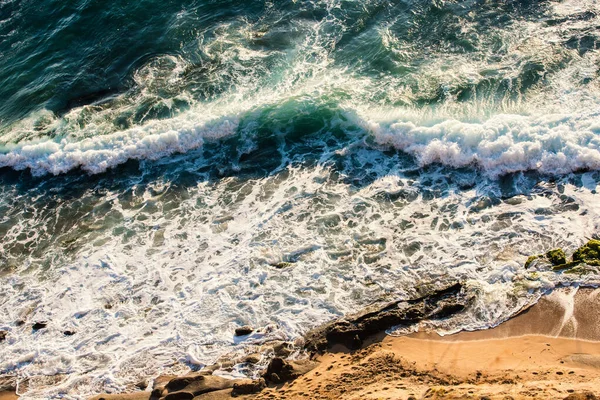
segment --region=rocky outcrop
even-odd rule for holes
[[[573,257],[573,262],[582,262],[588,265],[595,266],[600,266],[600,240],[591,240],[583,246],[574,252]]]
[[[551,250],[544,254],[529,256],[525,264],[526,269],[532,265],[534,261],[538,260],[542,260],[556,266],[562,265],[567,263],[566,256],[561,248]]]
[[[272,341],[260,346],[256,353],[236,358],[225,357],[214,365],[206,368],[202,371],[181,376],[164,375],[156,378],[149,400],[217,400],[259,393],[269,384],[276,385],[296,379],[316,367],[319,363],[309,360],[291,360],[287,357],[303,348],[308,352],[321,352],[336,344],[341,344],[353,349],[359,348],[367,337],[398,325],[410,325],[426,319],[439,319],[449,317],[465,309],[470,300],[460,283],[455,283],[438,290],[430,290],[424,295],[418,298],[385,303],[379,302],[354,315],[347,316],[312,330],[305,337],[303,345],[280,341]],[[216,370],[231,368],[236,364],[242,363],[257,364],[264,357],[273,357],[259,380],[240,379],[232,380],[211,374]],[[248,334],[254,330],[243,327],[236,330],[236,335]]]
[[[566,261],[566,256],[563,250],[559,248],[560,249],[549,250],[546,254],[547,259],[554,265],[559,265],[564,264],[568,261]]]
[[[277,384],[293,380],[315,368],[319,364],[309,360],[287,361],[279,357],[275,357],[270,362],[263,376],[266,381]]]
[[[150,400],[187,400],[206,393],[220,390],[233,388],[235,383],[239,383],[241,381],[224,378],[219,376],[211,375],[205,372],[200,372],[177,377],[168,375],[157,378],[154,385]]]
[[[233,385],[233,389],[230,395],[235,396],[260,393],[265,387],[266,389],[266,384],[265,380],[261,378],[257,380],[251,380],[249,379],[238,382]]]
[[[573,254],[571,261],[568,261],[563,249],[553,249],[542,255],[533,255],[528,258],[525,264],[525,269],[529,268],[536,262],[542,262],[551,265],[551,268],[556,271],[562,271],[569,273],[585,272],[585,266],[600,267],[600,240],[589,240],[586,244],[577,249]]]
[[[400,300],[385,304],[376,304],[357,314],[344,317],[309,332],[306,336],[306,349],[310,351],[321,352],[336,344],[341,344],[351,349],[355,349],[361,346],[363,340],[372,335],[398,325],[411,325],[425,319],[436,319],[445,318],[461,311],[466,307],[469,301],[460,282],[439,291],[435,291],[422,297],[411,300]]]
[[[568,396],[563,399],[565,400],[597,400],[598,398],[597,396],[590,392],[582,392],[580,393],[573,393]]]

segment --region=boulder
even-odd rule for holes
[[[6,331],[0,331],[0,342],[4,341],[6,339],[7,333]]]

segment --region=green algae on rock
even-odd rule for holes
[[[529,257],[528,258],[524,265],[525,269],[528,269],[534,261],[543,256],[540,255],[533,255]]]
[[[569,271],[574,268],[580,265],[582,263],[578,261],[573,261],[571,262],[565,263],[557,265],[552,267],[552,270],[556,271],[569,270]]]
[[[560,248],[551,250],[543,255],[533,255],[529,257],[525,263],[525,268],[528,269],[535,260],[542,259],[552,264],[552,270],[557,271],[563,271],[566,273],[585,273],[590,271],[579,266],[583,264],[595,267],[600,267],[600,240],[596,240],[592,239],[575,251],[570,262],[568,262],[564,251]]]
[[[600,240],[589,240],[586,244],[580,247],[573,255],[573,261],[583,262],[589,265],[594,266],[600,266]]]
[[[566,256],[563,250],[559,248],[558,249],[554,249],[549,251],[545,254],[545,257],[555,266],[563,264],[566,264],[567,260],[566,261]]]
[[[525,263],[525,268],[528,269],[535,260],[540,259],[544,259],[544,261],[550,262],[554,266],[558,266],[567,263],[566,256],[563,250],[559,248],[548,251],[544,254],[530,256]]]

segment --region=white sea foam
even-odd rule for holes
[[[6,146],[6,153],[0,155],[0,166],[4,167],[8,166],[18,170],[30,169],[33,175],[56,174],[65,173],[77,167],[92,174],[104,172],[108,169],[131,160],[148,159],[152,160],[178,153],[184,153],[202,146],[205,139],[214,139],[234,135],[239,121],[234,115],[227,119],[219,118],[202,122],[192,123],[181,119],[175,122],[171,121],[165,130],[165,123],[157,122],[123,132],[94,137],[73,142],[66,139],[58,141],[46,140],[14,144]]]
[[[597,81],[598,52],[591,51],[582,55],[559,44],[597,20],[597,16],[590,21],[565,20],[561,29],[535,21],[523,21],[510,29],[500,27],[481,39],[479,57],[463,53],[442,52],[433,54],[409,75],[375,77],[353,73],[345,65],[337,65],[332,53],[345,32],[344,19],[333,18],[315,23],[297,21],[294,26],[300,34],[291,44],[293,52],[257,50],[250,39],[256,33],[252,25],[224,24],[202,46],[207,55],[225,64],[210,77],[215,82],[231,84],[233,89],[205,103],[194,100],[185,84],[186,61],[180,57],[161,55],[134,73],[135,88],[102,107],[80,107],[59,118],[48,111],[38,111],[1,134],[0,166],[31,170],[35,175],[64,173],[76,167],[95,174],[131,159],[155,159],[201,147],[205,138],[219,138],[235,134],[241,116],[271,108],[288,101],[307,100],[337,102],[347,115],[381,144],[390,145],[415,155],[423,165],[436,162],[455,167],[474,165],[494,176],[517,171],[536,170],[548,174],[561,174],[584,169],[597,170],[600,166],[599,154],[600,116],[597,110],[600,99],[600,88]],[[507,92],[498,100],[493,91],[467,101],[457,101],[456,93],[489,81],[490,77],[517,87],[529,64],[543,69],[544,81],[515,96]],[[166,120],[136,122],[132,128],[120,132],[114,121],[161,97],[160,105],[171,109],[175,100],[185,100],[191,109]],[[374,30],[384,48],[402,59],[407,46],[389,30],[395,21]],[[594,2],[567,1],[551,5],[557,17],[598,9]],[[436,97],[441,90],[447,99],[429,108],[410,105],[415,99]],[[327,0],[321,5],[334,14],[339,11],[339,1]],[[502,40],[503,48],[499,54],[488,51],[489,41]],[[268,69],[264,60],[287,66],[283,71]],[[477,27],[471,23],[465,29],[473,32]],[[286,128],[274,125],[274,134]],[[379,104],[409,104],[394,107]],[[302,115],[306,110],[300,108],[294,112]],[[48,140],[39,134],[56,137]]]
[[[352,110],[345,112],[346,116],[371,135],[377,144],[391,146],[416,156],[421,165],[438,163],[452,167],[477,167],[494,177],[509,173],[532,170],[551,175],[561,175],[575,171],[600,169],[600,113],[572,114],[554,114],[538,116],[529,116],[504,114],[494,116],[482,122],[464,122],[453,119],[427,125],[419,124],[406,120],[398,120],[398,111],[386,112],[368,108],[358,113]],[[0,156],[0,166],[8,166],[18,170],[29,168],[34,175],[65,173],[78,167],[90,173],[99,173],[130,160],[148,159],[153,160],[177,153],[184,153],[202,146],[205,139],[217,139],[236,135],[241,117],[234,115],[201,121],[192,122],[190,116],[173,120],[156,122],[126,131],[71,142],[67,139],[57,141],[48,139],[8,145]],[[389,113],[395,116],[390,122]]]
[[[581,55],[560,45],[565,30],[526,20],[505,31],[487,33],[491,41],[502,41],[502,54],[439,53],[423,61],[409,77],[356,75],[331,53],[348,32],[341,14],[316,23],[303,19],[292,26],[298,37],[291,50],[260,51],[246,42],[262,27],[249,22],[220,26],[201,49],[220,66],[215,80],[232,81],[232,90],[202,104],[184,90],[162,101],[169,106],[178,95],[188,100],[189,109],[169,119],[139,122],[125,131],[113,122],[162,90],[184,85],[182,59],[169,56],[154,60],[135,74],[136,89],[108,106],[77,108],[60,118],[43,110],[2,136],[0,166],[31,170],[34,175],[59,174],[78,168],[98,174],[130,159],[161,159],[175,177],[180,167],[197,181],[173,184],[166,175],[107,188],[85,188],[74,201],[58,187],[45,192],[0,185],[0,233],[0,329],[9,332],[0,349],[0,373],[17,375],[24,399],[81,398],[100,392],[130,390],[137,381],[163,373],[182,373],[212,362],[228,352],[246,352],[265,339],[293,339],[318,324],[361,308],[376,298],[410,298],[423,283],[461,280],[473,300],[466,312],[448,320],[423,324],[444,333],[495,326],[560,284],[600,284],[599,274],[559,274],[541,265],[524,270],[525,257],[559,246],[570,252],[600,230],[600,206],[597,200],[600,125],[598,109],[597,51]],[[254,133],[268,124],[279,141],[298,117],[314,104],[334,114],[325,129],[344,130],[356,141],[335,150],[345,168],[323,153],[318,164],[286,163],[294,158],[281,146],[282,165],[261,177],[234,177],[212,180],[199,173],[207,162],[174,155],[199,148],[207,141]],[[528,63],[544,66],[544,81],[518,98],[455,100],[455,90],[484,82],[490,75],[516,82]],[[477,170],[492,178],[508,172],[531,170],[558,175],[581,169],[593,170],[573,178],[556,176],[558,184],[512,182],[517,196],[502,201],[498,182],[482,177]],[[415,156],[422,165],[438,163],[466,171],[432,168],[415,178],[412,160],[378,151],[390,146]],[[383,47],[402,58],[408,49],[387,25],[377,27]],[[562,15],[598,7],[595,1],[555,3]],[[440,89],[449,96],[442,104],[419,107],[410,105],[415,98],[433,98]],[[235,328],[246,323],[265,330],[244,340],[232,337]],[[344,14],[339,1],[326,0],[328,11]],[[314,140],[325,149],[330,133],[323,131]],[[31,323],[48,320],[48,328],[32,332]],[[266,64],[285,65],[284,71],[267,69]],[[144,175],[156,165],[141,165]],[[273,267],[282,262],[291,263],[284,269]],[[569,29],[580,23],[568,20]],[[477,31],[473,23],[464,30]]]
[[[376,298],[414,296],[415,288],[424,282],[461,280],[474,301],[467,311],[456,318],[428,325],[442,332],[481,328],[499,323],[539,297],[544,291],[566,282],[599,283],[598,275],[557,274],[541,266],[526,270],[522,266],[527,255],[563,245],[568,251],[597,231],[600,209],[592,188],[599,180],[597,174],[588,173],[582,186],[567,184],[559,190],[550,186],[544,195],[521,196],[510,201],[487,206],[481,194],[490,191],[485,180],[471,190],[451,190],[431,198],[420,184],[404,177],[375,151],[357,148],[358,162],[380,177],[360,189],[333,178],[331,167],[290,167],[268,177],[245,181],[229,178],[178,189],[158,178],[131,199],[113,192],[78,200],[99,205],[67,232],[75,235],[75,256],[63,254],[63,235],[45,256],[53,260],[50,269],[28,268],[42,261],[30,256],[0,286],[2,320],[0,328],[9,331],[6,343],[0,349],[0,372],[31,381],[25,399],[52,398],[81,398],[100,391],[125,390],[141,379],[168,372],[184,373],[189,366],[202,367],[227,352],[253,351],[252,344],[269,338],[293,339],[315,325],[360,308]],[[3,249],[8,252],[33,230],[44,232],[54,221],[51,213],[47,218],[22,220],[8,232]],[[238,341],[232,335],[235,327],[246,324],[266,328],[267,336],[254,336]],[[41,320],[48,321],[48,328],[32,333],[30,323]],[[432,174],[427,177],[441,183],[430,190],[446,188],[443,175]],[[572,199],[577,207],[561,210],[564,195]],[[101,210],[110,204],[112,222],[106,222]],[[45,375],[66,374],[57,382],[48,383]],[[271,266],[284,260],[292,264],[281,270]],[[27,321],[23,328],[13,325],[19,318]],[[394,202],[383,200],[387,194],[399,198]],[[64,329],[77,332],[72,336],[63,336]],[[71,205],[56,211],[63,216]],[[539,208],[553,211],[538,213]]]
[[[473,123],[449,120],[427,126],[419,126],[411,122],[378,123],[365,118],[364,126],[374,135],[377,143],[391,146],[415,155],[422,166],[436,162],[453,167],[477,166],[493,177],[509,173],[532,170],[551,175],[559,175],[581,170],[600,170],[600,112],[585,115],[564,115],[556,114],[537,117],[516,115],[497,115],[481,123]]]

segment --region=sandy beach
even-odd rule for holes
[[[373,399],[445,398],[534,399],[581,398],[600,393],[600,346],[597,321],[600,290],[580,289],[577,293],[572,289],[557,291],[542,299],[531,309],[493,329],[474,332],[464,332],[444,337],[429,333],[419,333],[405,337],[378,336],[360,350],[352,353],[340,348],[319,358],[319,366],[301,378],[280,388],[268,388],[256,398]]]
[[[95,396],[93,400],[192,399],[198,400],[235,398],[246,399],[474,399],[593,399],[600,391],[600,330],[597,323],[600,312],[600,289],[559,288],[541,299],[536,305],[495,328],[481,331],[460,333],[442,337],[435,333],[419,332],[408,336],[396,337],[380,332],[364,342],[360,349],[352,351],[338,344],[323,354],[314,356],[309,371],[286,383],[272,384],[252,394],[236,393],[231,387],[207,392],[196,396],[180,391],[175,393],[157,392],[156,388],[176,377],[159,377],[143,392]],[[13,391],[0,392],[0,400],[9,400],[17,398]],[[179,378],[193,383],[199,374]]]
[[[600,311],[600,289],[565,288],[556,290],[540,300],[535,306],[493,329],[473,332],[465,332],[443,337],[436,334],[421,332],[402,337],[389,336],[382,332],[368,339],[359,350],[353,351],[339,345],[322,355],[315,356],[315,368],[290,382],[269,386],[257,394],[235,396],[244,399],[449,399],[467,398],[488,399],[591,399],[600,391],[600,336],[597,322]],[[223,389],[193,397],[197,400],[206,399],[226,399],[232,397],[232,389]],[[99,396],[93,399],[144,399],[153,398],[149,392],[125,395]],[[162,398],[175,399],[174,394]]]

